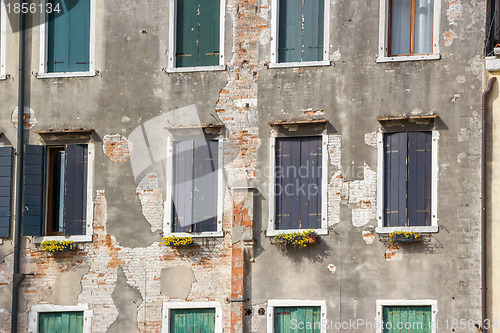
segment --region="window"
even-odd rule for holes
[[[73,144],[62,146],[45,146],[27,145],[25,149],[25,158],[23,192],[23,200],[24,206],[22,227],[24,236],[72,236],[71,240],[80,241],[90,241],[92,233],[92,203],[91,178],[92,146],[85,144]]]
[[[169,65],[167,70],[173,72],[178,71],[219,70],[223,69],[224,60],[223,55],[224,41],[224,22],[225,4],[224,0],[170,0],[170,24]]]
[[[88,305],[67,306],[46,304],[42,305],[34,305],[31,310],[29,316],[29,321],[28,332],[37,333],[71,332],[86,333],[90,333],[91,329],[91,319],[93,314],[92,310],[88,310]]]
[[[408,228],[417,232],[437,232],[436,204],[437,186],[437,147],[438,133],[429,131],[402,132],[379,134],[379,204],[378,208],[379,232],[388,232]]]
[[[379,62],[388,61],[420,60],[427,59],[439,59],[439,53],[438,47],[439,31],[440,1],[428,0],[382,0],[380,12],[380,31]]]
[[[397,332],[420,333],[436,333],[436,323],[437,303],[435,300],[377,300],[377,321],[381,324],[377,326],[377,333],[393,333]]]
[[[94,71],[93,54],[93,44],[94,25],[92,12],[94,4],[94,0],[44,0],[47,7],[57,9],[49,13],[42,14],[42,22],[46,22],[41,27],[41,56],[39,77],[84,76],[95,75]]]
[[[270,67],[305,66],[309,65],[313,66],[329,64],[329,1],[319,0],[274,0],[272,10],[272,54]]]
[[[488,6],[487,17],[486,34],[487,32],[486,39],[486,56],[492,55],[495,46],[500,43],[500,2],[497,0],[489,0],[487,6]]]
[[[294,231],[306,229],[314,229],[321,234],[326,234],[326,187],[325,183],[327,170],[326,135],[322,136],[286,137],[271,138],[271,169],[275,172],[271,175],[270,184],[270,221],[267,235],[271,236],[286,231]]]
[[[267,312],[268,316],[267,331],[269,333],[282,333],[295,332],[322,333],[326,332],[325,326],[322,325],[322,320],[326,319],[326,301],[311,301],[289,300],[269,300]]]
[[[2,1],[0,5],[0,80],[2,80],[6,78],[6,69],[5,65],[6,61],[6,40],[7,34],[6,30],[7,26],[7,16],[5,6],[5,2]]]
[[[220,303],[216,302],[165,302],[163,305],[163,314],[162,333],[182,333],[186,332],[209,333],[222,333],[222,309]]]
[[[168,168],[169,172],[167,190],[167,197],[172,199],[165,203],[166,211],[166,227],[165,234],[170,234],[196,236],[222,236],[222,199],[223,193],[222,174],[223,162],[222,139],[214,140],[195,140],[171,141],[168,154]]]
[[[10,235],[10,231],[12,211],[12,192],[13,156],[13,147],[0,147],[0,238],[8,238]]]

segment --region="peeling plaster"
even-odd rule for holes
[[[125,137],[118,133],[116,134],[106,134],[103,138],[103,150],[104,152],[112,162],[123,162],[127,161],[130,156],[132,149],[132,143]]]
[[[164,209],[163,190],[159,187],[159,183],[157,175],[155,172],[150,172],[140,181],[136,189],[136,192],[141,204],[143,214],[147,221],[150,223],[152,232],[161,231],[163,227]]]
[[[78,297],[81,293],[82,289],[81,281],[83,276],[89,272],[90,267],[87,265],[82,265],[84,266],[75,269],[60,273],[53,284],[51,290],[52,292],[48,302],[52,304],[65,305],[78,305]]]
[[[187,299],[188,296],[192,288],[193,283],[196,281],[192,267],[178,265],[176,266],[162,269],[160,278],[161,284],[161,294],[167,296],[171,299]]]
[[[457,35],[452,29],[449,30],[443,33],[444,45],[445,46],[450,46],[453,44],[453,40],[459,37]]]
[[[329,271],[333,274],[336,272],[336,266],[332,264],[329,264],[327,267]]]
[[[37,123],[37,122],[34,111],[30,108],[28,107],[24,107],[24,128],[27,129],[32,129]],[[12,122],[17,129],[18,121],[18,107],[16,107],[12,113],[11,118]]]
[[[338,49],[332,53],[332,59],[335,63],[335,61],[339,61],[340,60],[342,56],[340,50]]]
[[[374,148],[377,148],[377,132],[373,132],[365,134],[364,138],[365,144],[366,144]]]
[[[404,253],[403,248],[401,245],[393,244],[386,249],[385,256],[385,260],[388,261],[401,261],[403,258]]]
[[[449,22],[450,25],[457,25],[457,20],[461,17],[462,11],[462,6],[460,2],[460,0],[448,0],[447,18]]]
[[[373,244],[374,238],[375,240],[375,235],[373,231],[366,231],[366,230],[362,232],[362,236],[366,244],[370,245]]]

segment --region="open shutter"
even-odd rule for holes
[[[87,145],[68,145],[66,148],[65,185],[64,206],[64,235],[84,235],[86,232],[87,188],[87,152],[88,148]]]
[[[13,182],[12,184],[13,161],[13,147],[0,147],[0,237],[5,238],[10,236],[11,215],[12,207],[12,190]]]
[[[173,232],[190,232],[192,229],[192,207],[193,185],[193,140],[174,142],[173,157],[173,195],[172,210]]]
[[[198,30],[199,28],[198,41],[198,66],[215,66],[219,64],[219,57],[220,49],[219,51],[220,28],[220,0],[199,0],[199,13],[198,17],[199,21]]]
[[[294,143],[293,139],[287,138],[278,138],[276,141],[276,150],[275,154],[276,168],[275,173],[276,177],[275,182],[275,203],[276,225],[277,230],[293,229],[291,216],[292,212],[292,206],[297,204],[298,199],[292,195],[296,192],[292,190],[294,186],[293,183],[294,177],[287,172],[287,168],[292,168],[292,152]],[[285,193],[285,188],[288,191]]]
[[[54,333],[58,332],[79,333],[83,333],[83,312],[81,311],[79,312],[43,312],[39,314],[39,333]]]
[[[23,202],[22,225],[22,234],[26,236],[42,236],[45,214],[44,210],[45,188],[45,147],[36,145],[25,145],[25,151],[23,173]]]
[[[274,307],[274,333],[289,333],[296,332],[296,329],[292,330],[291,322],[301,323],[305,326],[304,332],[313,333],[321,333],[321,307]]]
[[[278,62],[300,62],[302,53],[302,0],[281,0],[279,1],[278,48]]]
[[[324,11],[324,0],[305,0],[303,4],[303,11],[304,15],[303,24],[303,36],[302,40],[303,48],[302,61],[319,61],[323,60]]]
[[[170,312],[170,329],[169,333],[184,333],[188,332],[211,333],[215,332],[215,309],[172,309]]]

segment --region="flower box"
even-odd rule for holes
[[[300,232],[286,233],[279,234],[275,236],[271,239],[271,243],[277,245],[281,247],[292,247],[302,249],[318,243],[320,238],[318,236],[313,230],[308,230]]]
[[[190,237],[184,237],[171,236],[167,237],[163,237],[161,243],[167,246],[176,247],[174,248],[182,247],[186,247],[194,245],[194,240]]]
[[[389,234],[389,242],[392,243],[403,243],[418,242],[422,241],[423,238],[421,234],[410,231],[398,231]]]
[[[45,252],[46,253],[54,253],[70,251],[78,249],[76,247],[76,246],[73,241],[59,240],[47,240],[49,241],[44,241],[40,244],[41,250]]]

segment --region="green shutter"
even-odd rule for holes
[[[321,333],[321,307],[274,307],[274,333],[289,333],[293,332],[314,333]]]
[[[215,333],[215,309],[211,308],[207,309],[170,309],[170,333],[184,333],[188,332],[205,333]]]
[[[384,333],[397,333],[401,332],[410,333],[430,333],[432,330],[432,325],[431,306],[383,306],[383,323]]]
[[[303,34],[303,48],[302,61],[319,61],[323,60],[324,12],[324,0],[304,0],[303,15],[304,15]]]
[[[39,314],[39,333],[83,333],[83,311],[78,312],[45,312]]]
[[[199,37],[198,41],[199,47],[199,55],[198,66],[215,66],[219,64],[219,57],[220,49],[219,51],[220,28],[220,0],[200,0],[199,29]]]
[[[60,13],[54,11],[48,15],[48,33],[47,56],[47,70],[49,73],[56,72],[80,72],[89,70],[90,58],[90,0],[50,0],[54,8],[59,5]]]

